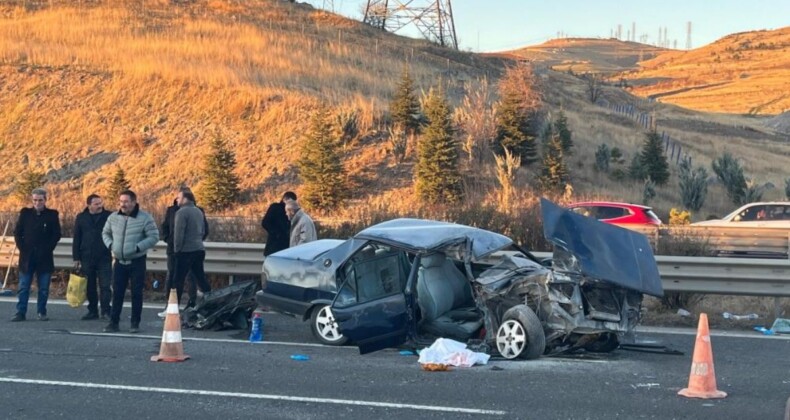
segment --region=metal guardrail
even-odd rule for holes
[[[679,226],[646,227],[642,225],[618,225],[622,227],[647,235],[654,250],[661,237],[672,237],[691,238],[708,242],[707,246],[713,251],[722,254],[738,253],[775,256],[790,258],[790,229],[772,228],[731,227]]]
[[[772,259],[719,258],[703,257],[655,256],[665,291],[694,292],[720,294],[790,297],[790,260]],[[218,242],[206,242],[206,254],[205,269],[208,274],[259,276],[261,272],[264,244],[254,244]],[[147,265],[149,271],[160,273],[166,272],[166,247],[164,242],[159,242],[155,248],[149,251]],[[57,269],[67,269],[72,267],[71,248],[72,238],[63,238],[55,250],[55,264]],[[13,239],[7,240],[0,249],[0,267],[7,267],[13,247]],[[534,254],[540,258],[550,257],[551,253],[541,252]]]

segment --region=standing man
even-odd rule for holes
[[[118,332],[120,317],[127,285],[131,283],[132,308],[130,333],[138,333],[142,309],[143,292],[146,270],[146,252],[155,246],[159,238],[159,233],[154,220],[150,214],[140,210],[136,194],[130,190],[126,190],[120,193],[120,210],[112,213],[108,218],[102,232],[104,244],[110,249],[115,260],[113,267],[113,295],[111,321],[104,329],[105,332]]]
[[[188,272],[192,273],[196,281],[205,294],[212,289],[206,279],[204,270],[205,250],[203,242],[205,235],[205,217],[202,211],[196,207],[194,194],[190,191],[181,191],[178,195],[179,210],[175,214],[173,238],[176,268],[171,289],[175,286],[177,293],[177,302],[180,302],[183,291],[184,282]]]
[[[290,248],[303,243],[317,240],[317,235],[315,226],[313,220],[300,207],[297,201],[290,201],[285,204],[286,213],[291,223],[290,242]]]
[[[111,212],[104,209],[102,198],[94,193],[87,197],[87,207],[76,217],[72,249],[74,268],[80,271],[87,276],[87,287],[88,313],[82,317],[82,320],[91,320],[99,318],[98,303],[100,295],[101,320],[110,320],[111,284],[111,254],[109,249],[103,244],[102,233],[105,224]],[[97,294],[97,276],[100,290],[100,294]]]
[[[26,317],[27,307],[33,274],[37,276],[38,293],[37,308],[38,319],[42,321],[48,321],[46,305],[48,298],[51,275],[54,268],[54,261],[53,252],[61,237],[61,229],[59,221],[59,215],[57,211],[46,207],[47,193],[43,188],[36,188],[31,192],[33,208],[23,208],[20,212],[14,231],[15,244],[19,250],[19,282],[17,311],[11,320],[13,322],[24,321]]]
[[[173,281],[176,265],[175,266],[174,235],[175,217],[176,213],[179,209],[179,198],[181,192],[192,192],[188,187],[182,187],[173,202],[173,205],[167,208],[165,218],[161,226],[162,236],[167,245],[167,276],[164,289],[167,300],[167,295],[174,284]],[[190,272],[187,277],[190,279],[189,300],[187,307],[191,307],[195,306],[197,298],[197,290],[198,286],[194,274]],[[203,208],[197,207],[203,213],[204,229],[204,235],[202,239],[205,240],[209,233],[209,227]],[[166,318],[166,311],[162,311],[157,315],[161,318]]]
[[[272,203],[267,210],[261,222],[261,225],[268,235],[264,251],[264,257],[289,247],[289,240],[290,222],[285,210],[285,206],[288,201],[296,201],[297,197],[295,193],[288,191],[282,197],[281,201],[276,203]]]

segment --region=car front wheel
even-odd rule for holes
[[[534,359],[539,357],[544,351],[546,346],[545,339],[545,335],[541,323],[539,319],[532,309],[525,305],[517,305],[505,312],[501,324],[498,329],[496,337],[496,343],[498,351],[504,358],[509,359],[521,358],[524,359]]]
[[[340,346],[344,344],[348,341],[347,337],[343,336],[340,332],[336,321],[329,305],[324,305],[316,308],[312,311],[311,320],[311,328],[314,336],[323,344]]]

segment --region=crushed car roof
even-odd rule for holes
[[[354,237],[358,238],[386,242],[418,252],[427,252],[438,249],[449,244],[457,243],[464,240],[472,240],[472,258],[481,259],[494,252],[512,245],[512,240],[504,235],[473,227],[445,222],[420,219],[400,218],[377,224],[363,230]]]
[[[663,288],[651,246],[646,236],[640,233],[601,222],[565,209],[545,199],[541,199],[542,214],[544,226],[544,236],[557,247],[565,248],[576,260],[573,265],[579,269],[583,275],[600,280],[604,280],[629,289],[655,296],[663,296]]]

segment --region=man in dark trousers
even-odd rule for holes
[[[46,207],[47,195],[45,189],[37,188],[31,192],[33,207],[21,209],[15,228],[14,234],[16,245],[19,250],[19,281],[17,311],[11,321],[16,322],[25,320],[32,278],[35,272],[37,278],[38,290],[37,309],[38,319],[42,321],[48,320],[46,307],[48,298],[51,275],[54,268],[54,261],[53,252],[61,237],[61,229],[59,221],[59,215],[57,211]]]
[[[111,252],[104,244],[102,238],[102,230],[111,212],[103,208],[103,199],[94,193],[87,197],[87,206],[81,213],[76,216],[72,249],[74,268],[80,271],[87,276],[87,287],[88,313],[82,317],[82,320],[91,320],[99,318],[98,304],[100,296],[101,319],[110,320],[111,284]],[[97,277],[100,293],[97,294]]]
[[[104,332],[118,332],[124,297],[127,288],[131,283],[131,322],[130,333],[136,333],[140,331],[140,324],[143,300],[143,293],[146,271],[146,261],[147,251],[155,246],[159,239],[159,232],[152,216],[148,213],[140,210],[135,193],[129,189],[120,193],[120,209],[109,216],[103,228],[102,235],[103,242],[111,251],[114,258],[113,271],[113,296],[111,318],[110,323],[104,328]]]
[[[173,200],[173,205],[167,208],[165,217],[161,226],[162,236],[167,245],[166,256],[167,254],[167,276],[164,289],[167,298],[169,291],[173,286],[173,279],[175,272],[174,235],[175,216],[179,208],[179,201],[178,196]],[[189,300],[187,307],[195,306],[197,298],[197,284],[195,280],[194,274],[190,272],[187,277],[190,279]],[[203,240],[205,240],[209,233],[209,226],[203,209],[197,206],[204,214],[204,235]],[[182,187],[178,192],[191,192],[190,188]],[[166,318],[166,313],[164,310],[157,315],[161,318]]]
[[[212,289],[206,279],[204,270],[205,250],[203,242],[205,235],[205,217],[202,211],[196,207],[194,194],[190,191],[181,191],[178,196],[179,209],[175,215],[173,238],[176,268],[171,288],[175,287],[177,294],[177,302],[180,302],[183,291],[184,282],[188,272],[192,273],[197,283],[205,294]]]
[[[290,228],[290,222],[286,214],[285,205],[287,201],[296,201],[297,197],[295,193],[288,191],[283,196],[280,202],[272,203],[267,210],[261,222],[262,227],[267,231],[268,236],[264,251],[264,257],[284,249],[288,248],[289,244]]]

